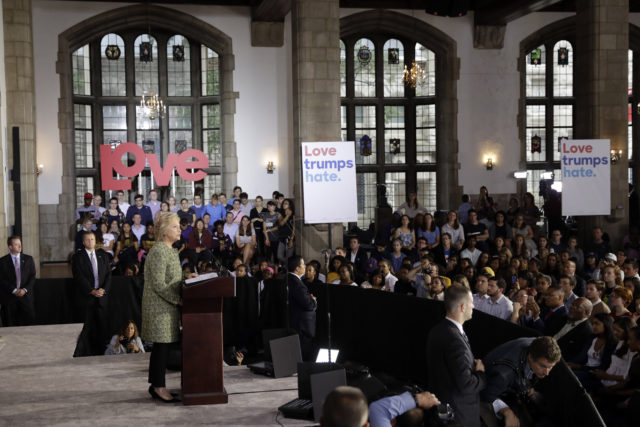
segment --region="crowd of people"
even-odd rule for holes
[[[303,283],[328,283],[372,289],[443,301],[447,289],[454,285],[471,290],[475,309],[537,331],[555,339],[565,359],[605,414],[612,417],[621,416],[640,380],[639,337],[636,323],[640,313],[640,231],[633,226],[620,247],[614,248],[602,228],[594,226],[590,240],[582,242],[561,224],[545,233],[538,225],[541,215],[530,192],[524,196],[522,205],[513,197],[506,210],[501,210],[483,186],[475,203],[465,194],[460,206],[443,216],[428,212],[420,205],[413,192],[395,213],[391,226],[380,228],[374,240],[364,241],[356,235],[349,235],[346,245],[327,252],[323,260],[308,260],[300,277]],[[81,227],[77,241],[81,250],[83,232],[94,230],[98,250],[106,252],[113,274],[136,275],[143,271],[146,255],[155,243],[154,220],[163,212],[175,212],[180,220],[180,236],[172,246],[178,250],[183,276],[226,268],[238,277],[254,277],[258,284],[271,277],[283,277],[287,260],[293,256],[296,236],[294,203],[276,190],[268,202],[258,195],[253,201],[237,186],[229,200],[224,193],[213,195],[206,205],[197,192],[192,203],[183,198],[178,205],[172,196],[160,203],[155,190],[151,190],[146,205],[142,195],[136,195],[134,205],[127,205],[122,191],[110,200],[108,208],[102,207],[99,195],[85,194],[85,204],[76,211],[76,221]]]

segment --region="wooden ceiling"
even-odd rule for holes
[[[504,25],[518,18],[533,12],[544,12],[551,11],[574,12],[576,0],[469,0],[469,10],[475,12],[474,18],[477,25]],[[188,4],[207,5],[244,6],[251,7],[253,21],[282,22],[291,8],[292,0],[154,0],[153,2],[142,1],[138,3],[165,4]],[[398,9],[425,10],[427,3],[431,0],[340,0],[340,8],[356,8],[377,9],[381,8]],[[629,0],[630,12],[640,12],[640,0]],[[131,3],[131,0],[115,0],[113,1]],[[79,0],[83,1],[103,1],[101,0]]]

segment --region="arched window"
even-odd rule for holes
[[[223,178],[229,186],[235,185],[235,168],[223,168],[223,155],[227,146],[229,164],[236,164],[233,134],[234,97],[232,93],[232,66],[223,71],[223,62],[233,63],[230,39],[220,31],[184,13],[160,7],[129,6],[90,18],[62,33],[60,48],[65,58],[61,67],[61,105],[73,112],[68,121],[61,121],[62,146],[73,151],[65,150],[64,161],[72,164],[66,170],[71,172],[70,180],[63,180],[63,192],[81,202],[83,192],[99,192],[101,187],[99,148],[102,143],[114,147],[124,142],[133,142],[141,146],[145,153],[157,153],[163,167],[168,153],[179,153],[190,148],[200,149],[208,155],[210,164],[205,179],[196,183],[185,181],[176,174],[172,175],[169,186],[161,189],[163,199],[170,195],[191,198],[196,187],[203,187],[205,198],[223,189]],[[166,115],[153,118],[140,107],[141,95],[158,94],[166,106]],[[132,183],[132,192],[146,194],[157,185],[148,164]],[[223,92],[222,79],[228,82]],[[133,162],[133,156],[122,163]]]
[[[219,69],[218,55],[213,48],[181,35],[158,30],[150,34],[134,28],[91,40],[73,52],[73,69],[74,137],[76,157],[76,198],[81,201],[83,192],[99,190],[100,173],[95,157],[99,150],[99,144],[108,144],[114,147],[124,142],[134,142],[141,146],[145,153],[156,153],[162,161],[168,153],[178,153],[191,148],[201,149],[209,155],[211,167],[205,180],[197,185],[204,187],[206,195],[221,191],[221,163]],[[158,93],[166,105],[166,115],[152,118],[140,107],[140,97]],[[164,197],[171,193],[177,198],[192,197],[195,185],[174,175]],[[132,191],[146,194],[156,185],[148,165],[134,181]]]
[[[408,192],[415,191],[421,204],[431,212],[439,206],[448,207],[448,198],[436,193],[436,176],[442,174],[442,181],[451,185],[443,189],[442,194],[457,190],[457,171],[451,158],[456,158],[457,143],[448,125],[455,127],[455,116],[442,115],[447,124],[438,119],[436,113],[449,99],[448,95],[455,92],[453,61],[455,57],[455,43],[437,30],[408,16],[387,11],[371,11],[349,16],[341,20],[341,66],[345,75],[341,101],[342,140],[355,141],[358,206],[358,226],[367,228],[374,219],[377,197],[376,184],[386,184],[387,199],[394,211],[404,202]],[[424,71],[425,80],[414,88],[403,83],[403,73],[405,65],[410,69],[414,60]],[[352,21],[358,25],[347,25]],[[456,178],[451,179],[450,171]]]
[[[540,193],[540,179],[551,179],[555,177],[556,181],[561,181],[560,172],[560,141],[565,138],[572,138],[574,131],[575,101],[573,89],[574,71],[574,52],[570,28],[563,33],[542,30],[521,43],[524,76],[523,81],[525,98],[523,120],[524,156],[527,172],[526,191],[533,193],[537,206],[543,206],[544,200]]]

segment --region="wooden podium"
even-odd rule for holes
[[[228,397],[223,382],[223,330],[222,315],[223,297],[235,296],[235,277],[226,277],[207,280],[184,288],[182,292],[183,307],[182,312],[182,383],[183,401],[185,405],[219,404],[228,402]]]

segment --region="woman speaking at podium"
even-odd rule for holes
[[[171,403],[180,401],[168,391],[165,385],[165,376],[170,344],[179,340],[179,328],[181,296],[182,272],[177,250],[172,247],[173,243],[179,240],[181,231],[177,214],[169,212],[161,212],[155,222],[157,243],[151,249],[146,259],[144,270],[144,289],[142,301],[142,339],[154,342],[149,365],[149,392],[153,398],[166,403]]]

